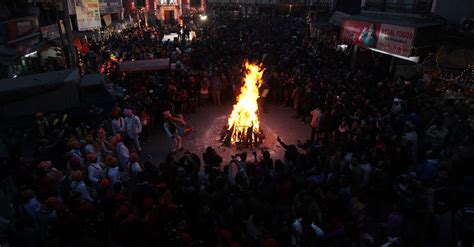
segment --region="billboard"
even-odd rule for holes
[[[389,53],[405,57],[409,57],[411,54],[414,37],[416,29],[412,27],[408,27],[377,23],[373,22],[349,19],[342,22],[341,39],[346,42],[350,42],[352,44],[367,48],[371,48],[383,51]]]
[[[101,27],[101,21],[99,7],[99,0],[74,0],[75,10],[76,10],[77,22],[79,31],[91,30],[96,29]]]

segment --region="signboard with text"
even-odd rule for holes
[[[112,13],[120,13],[120,12],[122,8],[122,0],[101,0],[99,1],[100,5],[100,12],[102,15]]]
[[[380,32],[377,45],[377,49],[387,52],[407,57],[411,56],[412,47],[414,39],[415,32],[415,28],[411,27],[407,27],[391,25],[387,24],[381,24]]]
[[[59,25],[53,24],[51,25],[40,27],[42,37],[45,39],[49,40],[53,40],[59,38],[60,38],[60,34],[58,26]],[[62,20],[61,22],[61,27],[64,32],[64,26]]]
[[[412,27],[396,26],[397,25],[383,24],[358,20],[345,20],[342,22],[341,37],[342,40],[363,47],[372,48],[393,54],[405,57],[409,57],[411,55],[413,42],[416,29]]]
[[[75,10],[76,10],[77,22],[79,31],[92,30],[96,29],[101,27],[101,21],[99,7],[99,0],[74,0]]]

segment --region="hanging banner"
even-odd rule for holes
[[[347,19],[349,20],[343,20],[341,32],[341,40],[361,47],[372,48],[393,54],[405,57],[410,57],[416,29],[412,27],[407,27],[364,21]]]
[[[101,21],[99,7],[99,0],[75,0],[75,7],[78,27],[79,31],[91,30],[96,29],[101,27]]]
[[[408,58],[411,54],[414,38],[415,32],[415,28],[411,27],[407,27],[391,25],[387,24],[381,24],[380,33],[378,37],[377,49],[382,50],[389,53],[400,55]]]
[[[344,20],[342,23],[341,35],[341,39],[343,40],[362,47],[371,48],[376,48],[377,44],[378,35],[380,30],[380,25],[376,23],[372,23],[364,21],[352,20]]]
[[[100,5],[100,12],[102,15],[110,13],[120,13],[120,12],[122,8],[122,0],[101,0],[99,1]]]
[[[112,24],[112,19],[111,14],[107,14],[103,16],[103,20],[104,20],[106,26],[108,26]]]

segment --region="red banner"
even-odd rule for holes
[[[358,20],[343,20],[341,34],[341,39],[346,42],[363,47],[372,48],[393,54],[408,57],[411,55],[415,32],[416,28],[391,25]]]

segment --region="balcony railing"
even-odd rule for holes
[[[415,3],[390,3],[385,0],[367,0],[364,8],[365,10],[385,12],[403,13],[418,14],[426,14],[430,13],[432,5],[432,0],[419,1],[415,1]]]

